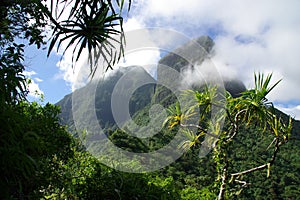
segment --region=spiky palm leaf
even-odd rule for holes
[[[255,89],[248,90],[242,93],[243,94],[240,98],[232,99],[228,102],[228,108],[234,113],[239,113],[245,122],[250,123],[254,122],[259,123],[265,127],[267,124],[267,122],[273,119],[273,105],[268,101],[267,96],[274,88],[274,87],[278,85],[281,80],[278,81],[274,84],[270,86],[270,82],[273,74],[270,74],[265,78],[263,74],[259,73],[260,74],[254,74],[255,84]],[[244,113],[239,111],[244,110]]]
[[[102,58],[106,69],[112,68],[113,65],[120,60],[124,53],[124,46],[125,41],[123,33],[123,19],[120,14],[121,14],[124,6],[124,0],[97,0],[93,1],[87,0],[72,0],[68,1],[64,0],[51,0],[50,12],[44,5],[43,8],[54,25],[52,36],[48,52],[48,57],[56,44],[58,50],[63,42],[67,44],[63,52],[63,56],[68,49],[73,49],[72,63],[74,68],[75,64],[82,55],[83,49],[87,48],[89,54],[88,58],[90,65],[90,72],[92,76],[94,75],[99,59]],[[68,17],[66,20],[60,22],[58,21],[64,11],[72,3],[72,8]],[[131,4],[131,0],[129,0],[128,11],[129,11]]]

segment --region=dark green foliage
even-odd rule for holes
[[[233,193],[231,198],[244,199],[256,199],[262,197],[269,199],[276,199],[289,198],[294,199],[298,196],[299,190],[297,186],[298,182],[299,166],[299,150],[300,142],[297,140],[291,140],[281,149],[275,162],[272,167],[270,177],[267,177],[267,170],[242,177],[248,182],[252,184],[245,188],[239,193]],[[217,177],[216,167],[211,153],[206,157],[199,159],[198,155],[200,146],[196,147],[192,151],[188,153],[171,165],[156,173],[162,181],[170,177],[174,180],[172,183],[181,199],[215,199],[217,192],[213,184]],[[268,156],[269,158],[272,150],[266,150],[272,140],[272,138],[262,134],[263,130],[254,125],[247,129],[241,126],[239,135],[235,138],[233,143],[229,149],[229,159],[234,161],[230,171],[235,172],[247,169],[251,166],[256,166],[265,161]],[[125,132],[116,130],[112,135],[111,140],[117,145],[126,150],[134,152],[141,152],[158,149],[165,145],[171,139],[173,134],[177,134],[175,130],[163,129],[160,133],[151,138],[152,143],[147,143],[147,140],[131,137]],[[149,107],[146,107],[134,115],[134,120],[138,121],[140,125],[147,124],[147,118],[143,115],[147,115]],[[295,128],[290,138],[296,137],[297,133]],[[135,195],[142,194],[137,188]],[[298,124],[300,122],[294,121],[294,124]]]
[[[24,58],[24,50],[25,44],[18,44],[17,40],[27,39],[30,45],[35,45],[39,48],[46,43],[44,41],[45,34],[44,30],[46,23],[45,14],[38,5],[38,1],[30,0],[26,1],[10,0],[6,0],[0,2],[0,12],[1,16],[0,27],[0,92],[1,90],[0,99],[1,103],[14,104],[26,97],[27,93],[26,84],[31,81],[25,79],[25,76],[21,73],[26,69],[23,64]]]
[[[266,87],[270,79],[269,75],[265,80],[260,74],[257,78],[257,84],[255,89],[246,91],[244,86],[239,80],[231,80],[225,81],[225,87],[229,92],[230,100],[228,106],[234,112],[245,109],[239,116],[239,132],[230,143],[222,147],[227,153],[227,158],[229,164],[228,173],[235,173],[267,163],[273,155],[274,143],[270,146],[274,138],[273,122],[268,125],[264,122],[270,119],[277,120],[277,124],[284,125],[289,123],[289,117],[272,107],[264,96],[273,88]],[[267,166],[263,170],[237,177],[248,183],[245,187],[241,184],[228,180],[226,188],[227,192],[225,197],[229,199],[297,199],[299,195],[299,157],[300,146],[299,135],[299,122],[293,119],[293,130],[288,142],[280,147],[280,151],[276,154],[276,158],[268,170]],[[172,186],[176,199],[213,199],[217,198],[220,186],[218,173],[222,172],[222,165],[216,164],[216,158],[222,161],[224,155],[212,152],[203,158],[199,159],[200,143],[204,140],[204,135],[193,143],[194,148],[168,167],[152,174],[146,174],[149,183],[155,176],[161,182],[168,181]],[[109,104],[113,87],[119,78],[112,75],[111,79],[106,79],[98,88],[96,99],[96,106],[98,118],[102,125],[105,120],[110,122],[103,125],[107,130],[112,129],[109,133],[111,141],[121,148],[134,152],[149,152],[159,149],[169,143],[177,132],[178,122],[174,124],[173,129],[165,127],[154,136],[150,138],[142,139],[131,136],[124,131],[116,130]],[[132,114],[133,120],[143,127],[149,123],[149,109],[154,102],[171,109],[176,106],[176,96],[164,86],[158,85],[154,87],[150,86],[136,91],[132,96],[132,103],[129,107],[134,110]],[[161,59],[160,63],[169,65],[180,71],[187,62],[174,54],[170,54]],[[201,91],[195,92],[197,98],[206,97],[205,87],[198,86],[193,88]],[[157,199],[164,198],[168,194],[166,190],[170,185],[162,189],[156,188],[160,195]],[[228,117],[223,128],[224,133],[231,131],[231,121]],[[208,114],[204,114],[199,125],[206,125]],[[201,101],[199,105],[202,111],[209,107],[205,107],[206,101]],[[59,104],[69,108],[70,106],[63,99]],[[63,110],[62,116],[68,116],[70,111]],[[162,74],[158,72],[158,78],[166,78]],[[77,91],[88,95],[85,89]],[[85,120],[90,117],[85,114],[81,120]],[[228,136],[224,134],[220,141],[225,140]],[[134,195],[142,194],[138,188]],[[278,140],[285,141],[281,134]],[[131,80],[130,84],[134,84],[134,80]],[[184,51],[180,47],[178,51]],[[269,115],[266,114],[266,107]],[[70,100],[70,96],[65,98]],[[276,116],[271,114],[275,112]],[[130,191],[130,188],[124,189]],[[149,189],[149,185],[145,188]]]
[[[252,184],[243,190],[238,197],[240,199],[249,199],[259,197],[263,197],[266,199],[286,199],[288,196],[292,199],[296,199],[300,190],[296,186],[300,170],[299,166],[300,140],[291,140],[284,146],[283,146],[278,154],[275,162],[271,169],[269,179],[267,176],[267,170],[243,177],[243,178]],[[235,145],[231,147],[231,158],[233,162],[233,171],[240,171],[249,168],[249,164],[252,166],[256,166],[265,162],[269,158],[272,153],[271,149],[267,149],[273,138],[262,134],[253,125],[252,128],[242,129],[240,135],[236,138]],[[300,133],[293,132],[292,136]],[[238,152],[234,152],[234,149],[238,149]],[[290,181],[283,181],[288,180]]]
[[[84,148],[66,132],[65,128],[59,125],[58,120],[58,108],[48,103],[44,108],[36,103],[30,104],[26,102],[22,101],[16,105],[4,105],[0,118],[2,123],[1,128],[0,164],[1,168],[1,199],[13,198],[16,199],[36,199],[40,198],[61,199],[120,199],[173,199],[178,197],[178,193],[172,179],[160,179],[159,177],[143,174],[131,174],[119,172],[104,166],[90,154],[84,151]],[[134,144],[130,148],[134,149],[138,148],[141,149],[145,147],[135,141],[126,145]],[[121,139],[117,141],[122,142],[120,135],[116,132],[111,135]]]
[[[26,67],[22,66],[24,45],[14,44],[15,38],[28,39],[30,45],[35,44],[39,49],[44,42],[42,30],[45,26],[46,17],[52,17],[39,0],[28,0],[24,1],[12,0],[5,0],[0,2],[1,19],[0,26],[1,41],[0,46],[0,87],[1,91],[0,102],[0,119],[1,123],[0,136],[0,167],[1,171],[0,180],[0,199],[7,199],[178,199],[178,194],[171,177],[165,180],[143,174],[128,174],[115,171],[102,165],[95,158],[85,151],[84,147],[66,131],[66,128],[60,125],[58,116],[59,110],[56,106],[49,104],[42,106],[36,103],[30,103],[26,101],[27,90],[26,85],[27,81],[22,73]],[[107,8],[113,8],[110,1],[106,1],[109,5],[103,5],[105,11],[91,10],[97,13],[95,19],[98,23],[105,22],[108,13]],[[124,1],[117,1],[119,8],[123,7]],[[111,32],[107,31],[103,37],[109,37]],[[90,7],[92,1],[85,1]],[[114,18],[107,17],[108,22]],[[73,101],[69,100],[66,106]],[[91,40],[96,39],[91,36]],[[85,45],[84,40],[81,45]],[[136,109],[141,107],[132,107]],[[75,2],[82,3],[82,1]]]
[[[280,198],[284,192],[279,190],[285,186],[279,187],[274,174],[270,177],[273,168],[278,163],[277,159],[281,159],[280,154],[282,147],[287,147],[287,142],[289,138],[293,138],[291,119],[283,119],[279,116],[275,115],[275,108],[267,101],[266,96],[279,82],[270,87],[269,86],[271,75],[267,76],[264,80],[264,75],[260,74],[255,78],[255,88],[244,92],[238,97],[234,98],[228,93],[225,106],[220,108],[225,109],[227,118],[225,129],[218,129],[219,118],[210,124],[210,117],[206,115],[200,118],[200,126],[196,125],[188,125],[195,126],[200,130],[188,144],[190,146],[195,146],[202,143],[201,136],[206,135],[208,127],[212,126],[216,128],[210,130],[210,134],[215,134],[219,136],[212,154],[213,156],[211,161],[216,163],[215,172],[218,176],[214,183],[216,184],[211,184],[213,193],[219,193],[218,199],[222,199],[243,198],[243,193],[246,193],[245,198],[254,199],[263,195],[267,191],[271,191],[271,196],[265,195],[265,197],[272,199]],[[208,87],[208,89],[201,92],[193,92],[198,101],[197,105],[206,113],[210,112],[212,99],[216,90]],[[170,126],[183,126],[185,115],[177,112],[171,112]]]
[[[165,196],[172,200],[178,196],[174,187],[173,180],[166,181],[144,174],[132,174],[120,172],[106,167],[100,164],[101,163],[87,152],[75,150],[73,158],[72,156],[67,162],[62,162],[55,157],[48,163],[54,170],[48,175],[50,182],[49,186],[42,189],[42,193],[45,198],[52,199],[112,199],[110,200],[119,199],[161,199]]]
[[[44,41],[45,34],[44,29],[47,23],[45,14],[39,5],[39,1],[31,0],[27,0],[23,1],[19,0],[4,0],[6,1],[1,1],[0,6],[1,18],[0,27],[0,31],[1,45],[4,43],[11,43],[17,38],[25,39],[29,40],[29,45],[34,44],[39,48],[46,43]]]
[[[44,175],[48,169],[44,164],[44,161],[50,158],[54,155],[60,160],[68,159],[69,155],[72,154],[70,144],[72,140],[70,135],[66,132],[64,128],[59,125],[57,116],[58,114],[58,110],[55,106],[48,104],[44,107],[42,107],[35,103],[30,104],[24,101],[22,101],[15,105],[2,104],[1,121],[1,146],[0,150],[1,160],[1,180],[2,198],[6,198],[10,196],[18,197],[19,195],[27,197],[32,194],[31,192],[46,184],[47,179]],[[38,174],[44,174],[41,176]]]
[[[22,44],[19,45],[14,42],[6,47],[1,47],[0,58],[0,99],[1,103],[5,103],[12,104],[17,103],[20,99],[24,99],[27,93],[26,89],[26,81],[24,76],[22,73],[25,67],[21,64],[23,60],[23,51],[24,45]]]
[[[44,43],[44,29],[46,25],[46,19],[49,18],[54,25],[54,40],[51,44],[51,49],[56,42],[57,36],[67,30],[79,35],[69,35],[65,37],[73,37],[81,42],[76,60],[80,54],[83,47],[87,46],[89,50],[100,42],[111,37],[111,34],[123,32],[114,32],[111,28],[115,26],[113,21],[117,20],[121,25],[122,19],[116,13],[111,1],[72,1],[79,4],[79,12],[76,5],[72,10],[70,19],[61,25],[56,22],[52,15],[57,11],[51,4],[51,12],[46,9],[40,0],[5,0],[0,2],[0,13],[1,17],[0,26],[0,118],[1,125],[0,132],[0,199],[139,199],[178,199],[179,194],[172,178],[162,179],[158,177],[144,174],[129,174],[115,171],[102,165],[95,158],[85,151],[84,147],[66,131],[66,128],[60,125],[58,116],[59,110],[56,106],[49,104],[42,106],[37,103],[30,103],[26,101],[27,87],[27,81],[22,73],[26,67],[22,66],[24,45],[15,43],[16,38],[28,39],[30,45],[35,44],[39,49]],[[71,108],[72,99],[68,97],[68,102],[62,105],[63,108]],[[103,46],[111,58],[108,63],[112,62],[117,59]],[[116,1],[121,12],[125,1]],[[132,110],[141,109],[145,104],[136,106],[132,103]],[[129,148],[145,147],[138,143]],[[59,2],[67,4],[67,1],[50,1],[52,3]],[[71,28],[80,27],[81,31]],[[85,12],[92,11],[90,16]],[[71,19],[73,15],[78,21]],[[69,30],[60,26],[68,26]],[[97,34],[91,36],[91,31]],[[71,114],[65,118],[71,118]],[[93,29],[96,24],[97,30]]]
[[[149,151],[149,147],[144,144],[140,139],[136,137],[130,136],[125,132],[120,130],[117,130],[109,134],[109,139],[117,146],[127,151],[135,152],[139,152],[144,153]]]

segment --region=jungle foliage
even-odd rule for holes
[[[266,96],[272,89],[269,85],[271,76],[263,77],[260,73],[256,77],[256,87],[235,98],[228,93],[220,119],[225,118],[225,125],[223,129],[218,129],[218,119],[212,124],[207,116],[210,110],[211,100],[215,97],[214,87],[209,87],[204,90],[189,91],[189,95],[194,95],[198,102],[195,106],[205,110],[198,124],[194,124],[198,129],[198,133],[190,133],[184,123],[186,115],[176,108],[176,102],[169,104],[170,117],[169,126],[164,127],[151,141],[128,136],[125,131],[116,129],[108,130],[113,122],[107,121],[107,135],[116,145],[126,150],[137,152],[148,152],[161,148],[173,138],[180,126],[185,128],[191,139],[181,146],[191,148],[186,154],[169,166],[154,173],[133,174],[117,171],[103,165],[85,149],[80,140],[68,132],[67,127],[61,125],[60,112],[58,107],[50,104],[42,105],[35,102],[31,103],[26,100],[28,81],[24,75],[24,45],[17,42],[17,38],[28,40],[28,45],[36,45],[39,49],[46,44],[44,31],[47,26],[51,26],[52,34],[49,52],[56,46],[70,38],[67,48],[74,43],[79,51],[75,52],[74,62],[78,60],[83,48],[87,47],[89,51],[104,49],[105,54],[97,54],[105,58],[106,68],[118,60],[122,52],[122,44],[117,54],[113,53],[115,48],[108,43],[101,43],[115,34],[122,35],[122,31],[116,31],[112,28],[123,24],[121,14],[125,1],[104,1],[72,0],[75,5],[66,21],[58,21],[62,13],[56,6],[59,2],[68,7],[67,1],[53,0],[49,10],[40,0],[5,0],[0,2],[1,21],[0,26],[0,115],[1,126],[0,133],[0,199],[213,199],[217,198],[222,199],[297,199],[300,195],[299,183],[300,161],[299,122],[291,119],[277,110],[267,101]],[[215,144],[216,148],[203,158],[199,158],[199,150],[204,140],[208,135],[208,128],[212,128],[219,137]],[[149,120],[147,116],[149,105],[143,101],[138,106],[132,105],[132,110],[138,111],[133,117],[139,125],[147,124]],[[148,89],[152,92],[155,88],[152,84]],[[94,31],[94,24],[100,25]],[[95,66],[91,65],[91,74]],[[138,98],[132,100],[138,103]],[[147,100],[144,95],[139,95]]]

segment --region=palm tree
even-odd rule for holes
[[[193,107],[188,111],[188,115],[177,109],[170,109],[170,115],[167,119],[171,128],[177,125],[187,129],[185,132],[188,133],[190,140],[185,142],[182,147],[188,148],[197,145],[203,145],[203,136],[219,136],[213,152],[218,174],[218,178],[215,183],[219,186],[218,199],[224,199],[228,194],[228,182],[242,185],[242,189],[248,183],[240,178],[243,175],[266,169],[269,175],[270,166],[274,164],[276,156],[280,147],[287,142],[292,130],[292,118],[287,122],[277,117],[275,113],[275,109],[272,103],[267,100],[267,95],[279,84],[280,80],[270,86],[272,74],[268,74],[266,78],[260,73],[254,74],[255,88],[243,92],[241,96],[234,98],[228,92],[226,96],[226,103],[222,102],[224,99],[216,100],[216,87],[207,87],[203,92],[195,91],[189,91],[189,94],[194,95],[197,100],[195,107],[201,107],[202,111],[199,118],[199,124],[184,124],[185,119],[192,114]],[[263,164],[243,171],[230,173],[230,162],[228,156],[228,147],[235,141],[234,139],[239,132],[239,126],[243,124],[249,127],[251,124],[255,124],[263,128],[262,134],[271,134],[274,138],[268,148],[273,147],[273,155]],[[214,118],[209,118],[212,109],[212,105],[219,106],[224,111],[217,114],[221,114]],[[226,130],[221,130],[220,126],[224,118],[226,118]],[[188,129],[191,127],[198,128],[197,133],[191,133]]]

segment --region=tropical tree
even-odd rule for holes
[[[48,57],[54,47],[60,48],[62,43],[67,43],[63,52],[63,56],[67,49],[73,49],[73,63],[77,62],[84,48],[88,49],[91,73],[96,69],[96,65],[100,58],[104,60],[102,64],[110,69],[113,64],[118,61],[123,54],[123,45],[125,41],[123,33],[123,18],[120,14],[124,14],[123,9],[126,5],[129,11],[131,4],[131,0],[128,3],[123,0],[99,0],[95,1],[83,0],[69,0],[71,1],[59,0],[44,1],[36,0],[6,0],[0,2],[0,12],[1,16],[0,29],[1,46],[11,44],[17,38],[28,39],[30,44],[34,44],[39,48],[47,43],[46,32],[51,32],[51,39],[48,51]]]
[[[208,86],[202,91],[189,91],[188,93],[196,98],[197,104],[189,109],[186,113],[179,112],[178,109],[170,109],[170,115],[168,118],[170,127],[178,126],[182,127],[191,139],[182,144],[182,147],[188,148],[197,146],[205,145],[205,138],[212,137],[217,138],[213,144],[213,158],[216,164],[216,170],[218,173],[218,177],[214,185],[218,199],[226,199],[238,194],[244,189],[251,186],[247,179],[246,175],[259,171],[266,170],[266,177],[269,177],[271,167],[274,163],[281,146],[285,144],[288,140],[292,130],[292,119],[285,121],[276,115],[275,109],[272,103],[268,101],[267,96],[280,81],[270,86],[272,74],[265,76],[262,74],[254,74],[255,83],[255,87],[242,93],[239,97],[233,98],[227,91],[226,98],[221,98],[217,91],[217,87]],[[257,166],[253,166],[253,163],[249,164],[248,168],[238,171],[234,171],[233,165],[235,160],[230,157],[233,151],[238,151],[238,149],[232,150],[232,144],[236,142],[237,135],[240,134],[240,129],[251,129],[251,126],[259,127],[260,132],[273,138],[271,143],[266,147],[266,151],[271,151],[269,159],[267,158]],[[189,116],[195,114],[196,108],[201,110],[199,124],[185,124]],[[214,113],[214,117],[211,116],[213,106],[220,108],[220,112]],[[197,133],[194,133],[189,130],[190,126],[198,129]],[[222,128],[225,119],[224,129]]]
[[[49,185],[57,184],[62,180],[58,178],[57,182],[53,182],[53,175],[58,173],[55,169],[59,163],[64,169],[68,160],[72,159],[76,146],[70,134],[60,125],[58,116],[59,110],[56,106],[49,104],[42,106],[36,103],[27,102],[26,97],[28,92],[27,87],[29,81],[23,74],[25,67],[23,63],[24,59],[25,40],[30,45],[35,45],[39,49],[45,45],[47,40],[47,30],[52,31],[48,53],[48,57],[55,44],[59,48],[63,42],[67,42],[66,50],[74,47],[74,63],[78,60],[84,48],[88,49],[89,53],[94,52],[95,62],[91,64],[90,72],[93,73],[96,67],[95,63],[100,57],[104,58],[105,63],[108,68],[121,57],[124,39],[121,14],[126,3],[121,0],[112,1],[108,0],[93,1],[85,0],[51,0],[48,6],[46,1],[34,0],[2,0],[0,4],[0,117],[1,124],[0,135],[0,164],[1,170],[0,199],[6,199],[15,198],[19,199],[34,198],[40,198]],[[115,35],[120,35],[120,40],[115,40],[118,46],[113,45],[109,41]],[[68,13],[68,17],[62,18],[64,13]]]

